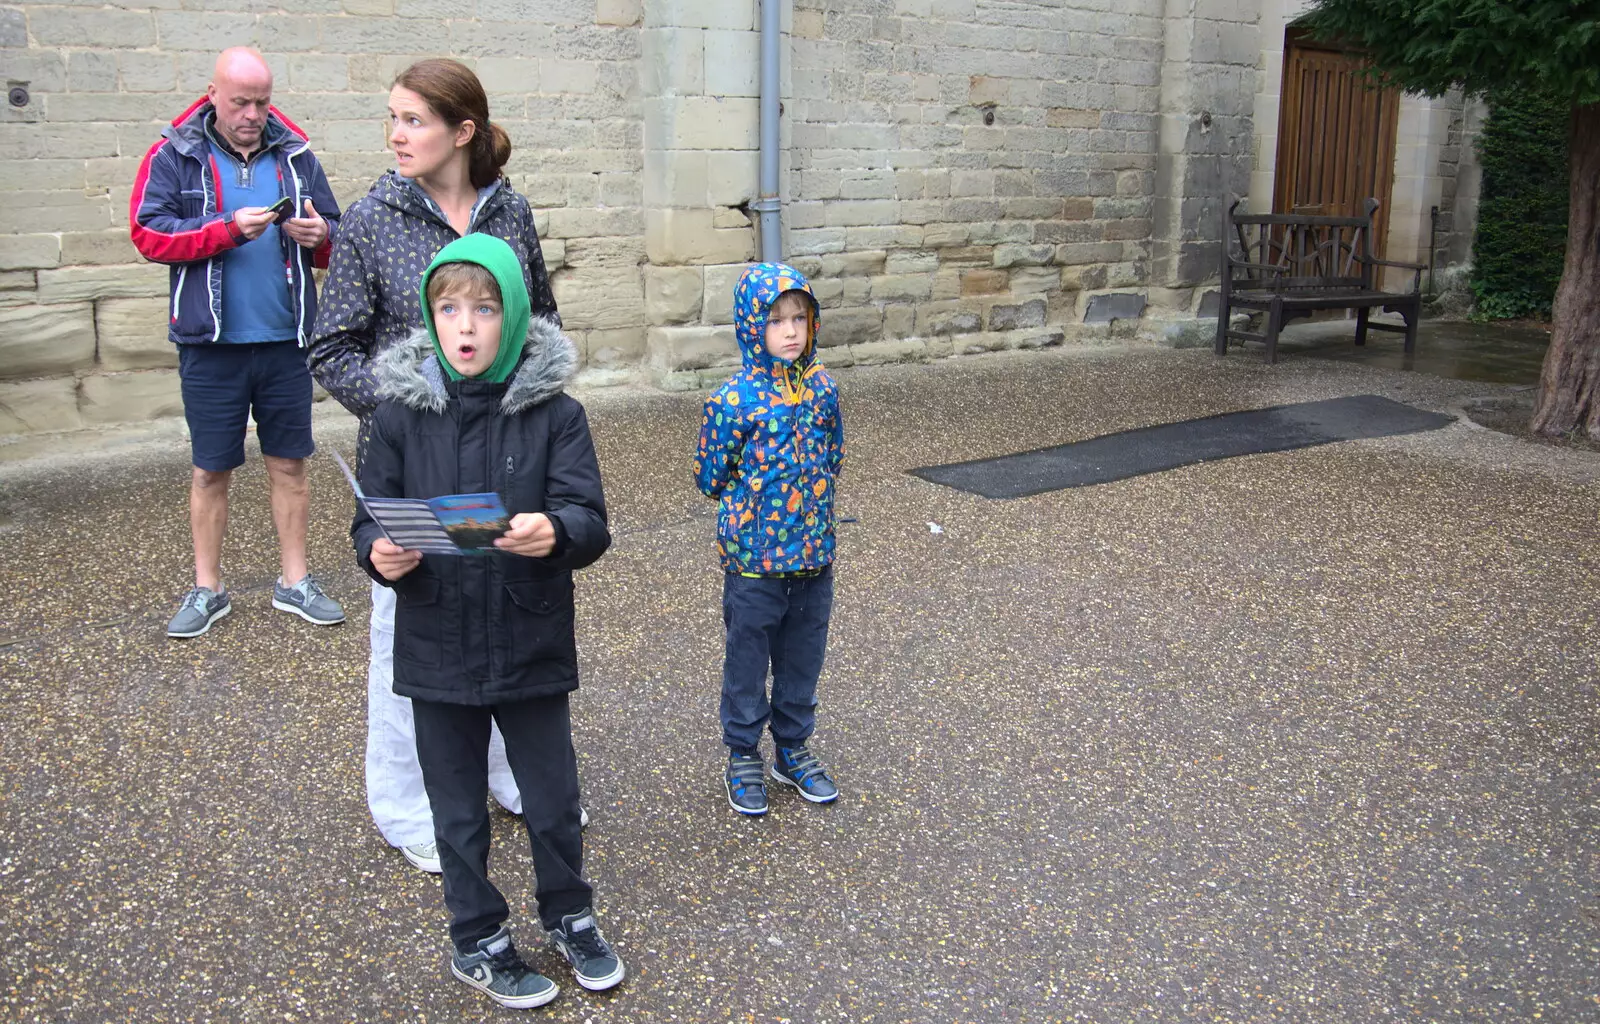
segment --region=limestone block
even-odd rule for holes
[[[718,366],[730,366],[738,364],[740,360],[734,328],[730,326],[696,326],[692,327],[650,327],[647,334],[646,347],[646,362],[651,369],[667,372],[702,369]]]
[[[645,356],[647,331],[642,327],[606,330],[596,330],[588,332],[585,348],[587,355],[586,364],[589,369],[607,369],[630,368],[637,366]]]
[[[1003,350],[1008,347],[1009,336],[1005,334],[979,332],[961,335],[953,339],[958,350],[963,354],[978,354]]]
[[[115,93],[118,87],[118,70],[116,53],[103,51],[82,50],[71,53],[68,59],[67,89],[73,92],[94,93]]]
[[[165,266],[150,264],[127,264],[121,265],[74,267],[40,270],[39,275],[39,296],[41,303],[65,303],[111,297],[133,297],[169,294],[169,272]]]
[[[59,376],[46,379],[0,383],[0,436],[51,431],[73,430],[84,426],[78,411],[76,378],[69,376]]]
[[[595,20],[597,24],[627,27],[636,26],[642,18],[642,0],[598,0],[596,7]]]
[[[552,279],[552,288],[564,323],[573,330],[624,328],[640,326],[645,322],[644,290],[638,267],[595,267],[584,270],[581,274],[568,270]]]
[[[1046,318],[1046,302],[1042,299],[1036,299],[1020,304],[999,304],[990,308],[988,316],[988,330],[993,331],[1003,331],[1045,326]]]
[[[754,97],[759,95],[760,35],[756,32],[709,29],[704,33],[704,73],[705,93],[714,96]]]
[[[885,265],[884,272],[891,275],[926,273],[939,269],[941,261],[938,253],[927,251],[917,251],[905,252],[901,251],[888,254]]]
[[[0,123],[0,160],[69,159],[116,156],[118,152],[118,132],[114,125],[100,124]],[[142,150],[158,134],[154,131],[141,131],[149,137],[139,144]],[[21,231],[35,230],[43,224],[36,224],[34,228],[13,229]],[[48,225],[53,228],[58,226],[53,221]],[[144,130],[151,126],[139,126]]]
[[[590,61],[579,61],[545,58],[540,61],[539,92],[547,94],[556,93],[585,94],[594,92],[598,81],[598,64]]]
[[[103,369],[112,371],[176,367],[178,363],[176,346],[169,340],[168,331],[169,313],[167,300],[159,297],[144,298],[102,299],[96,305],[95,321],[97,330],[99,363]]]
[[[82,189],[64,190],[29,190],[7,191],[5,204],[0,204],[0,234],[33,232],[45,227],[59,231],[100,230],[112,226],[110,197],[104,194],[89,195]]]
[[[822,348],[832,348],[845,345],[856,345],[881,339],[883,332],[883,311],[877,307],[868,306],[830,310],[822,319],[817,345]]]
[[[0,76],[16,84],[25,84],[37,92],[58,91],[66,87],[66,62],[63,54],[54,51],[28,50],[27,34],[22,10],[0,9],[0,47],[6,50]]]
[[[868,304],[871,294],[871,280],[863,277],[853,277],[843,280],[844,287],[843,304],[847,306],[856,306]]]
[[[8,189],[29,190],[41,190],[81,188],[85,185],[85,162],[81,160],[8,160],[0,161],[0,180]],[[6,239],[0,239],[0,247],[4,246]]]
[[[113,229],[99,232],[73,232],[63,234],[61,238],[61,262],[68,265],[91,264],[135,264],[141,259],[126,230]]]
[[[956,299],[962,297],[961,280],[961,271],[954,268],[944,268],[932,274],[932,285],[930,298],[937,301]]]
[[[828,228],[795,230],[787,234],[788,249],[790,256],[803,256],[843,252],[847,246],[847,233],[844,229]]]
[[[911,337],[915,332],[915,307],[907,305],[892,305],[884,308],[883,333],[887,339],[896,340]]]
[[[749,227],[721,229],[715,227],[712,211],[705,209],[651,209],[646,212],[646,247],[650,262],[657,265],[724,264],[749,261],[754,258],[754,233]]]
[[[1094,290],[1106,287],[1106,267],[1101,266],[1070,266],[1062,268],[1061,283],[1063,289],[1069,291]]]
[[[565,266],[566,258],[566,241],[562,239],[541,239],[540,248],[547,272],[551,274]]]
[[[1008,290],[1009,276],[1005,270],[983,269],[974,269],[960,271],[961,291],[962,295],[978,295],[1000,293]]]
[[[647,97],[659,97],[703,94],[704,90],[704,31],[698,28],[652,27],[640,34],[643,53],[640,69],[642,93]]]
[[[1061,276],[1057,267],[1017,267],[1011,271],[1010,290],[1017,295],[1049,293],[1057,291],[1061,288]]]
[[[0,292],[33,292],[36,287],[36,273],[31,270],[9,270],[0,272]],[[34,300],[31,294],[26,301],[31,304]]]
[[[651,0],[645,11],[646,26],[677,26],[750,31],[755,25],[755,4],[747,0]]]
[[[981,330],[981,318],[978,312],[969,306],[955,303],[926,306],[919,310],[919,318],[918,327],[919,333],[931,335],[943,335],[973,333]]]
[[[78,396],[78,410],[86,426],[141,421],[183,415],[183,407],[177,370],[153,369],[140,372],[93,374],[82,379]]]
[[[599,266],[636,268],[645,262],[644,240],[636,235],[602,237],[581,237],[565,240],[565,265],[574,268],[586,268]]]
[[[647,206],[670,207],[701,207],[707,204],[709,180],[709,158],[713,155],[702,151],[682,151],[646,150],[644,156],[644,201]]]
[[[1047,244],[1029,245],[1010,243],[1004,243],[995,246],[992,259],[993,265],[998,268],[1006,268],[1021,265],[1031,265],[1035,266],[1049,264],[1055,256],[1055,247]]]
[[[89,304],[27,305],[0,309],[0,378],[24,378],[56,375],[90,367],[93,363],[95,344],[93,310]]]
[[[289,84],[298,92],[341,92],[349,89],[349,59],[343,55],[333,56],[297,54],[289,58]]]
[[[703,318],[707,323],[720,324],[731,324],[733,320],[733,295],[735,286],[747,268],[747,263],[732,264],[706,267],[704,282]]]
[[[648,264],[644,269],[646,315],[649,323],[659,325],[687,323],[699,318],[704,287],[703,270],[698,267],[660,267]]]
[[[887,254],[884,250],[870,250],[824,255],[821,260],[820,275],[831,277],[872,276],[883,274],[886,268]]]
[[[757,198],[759,188],[759,152],[752,149],[705,153],[705,200],[714,206],[734,207]]]
[[[871,280],[871,299],[875,301],[896,302],[917,301],[928,300],[931,296],[933,279],[931,274],[924,273],[876,277]]]
[[[919,339],[903,339],[901,340],[885,340],[852,345],[849,350],[855,365],[874,365],[922,361],[927,358],[927,345]]]
[[[136,49],[156,46],[156,22],[148,12],[121,11],[109,8],[94,11],[91,17],[87,12],[67,7],[32,6],[29,18],[29,27],[35,44],[42,47],[81,47],[91,49]]]
[[[829,309],[843,304],[844,285],[842,281],[835,279],[811,278],[812,291],[822,309]]]
[[[1065,339],[1064,331],[1058,330],[1047,330],[1043,331],[1022,333],[1014,337],[1011,342],[1012,346],[1019,349],[1037,349],[1061,346]]]
[[[757,99],[745,97],[667,96],[645,100],[642,104],[644,114],[646,147],[667,150],[679,149],[722,150],[757,150],[759,119]]]

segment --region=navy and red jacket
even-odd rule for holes
[[[222,253],[247,242],[224,207],[219,170],[208,141],[206,124],[214,109],[209,99],[203,97],[180,115],[162,132],[163,138],[148,151],[139,168],[130,200],[130,231],[133,244],[146,259],[171,266],[170,339],[180,345],[218,342],[222,329]],[[272,107],[262,137],[262,151],[277,149],[280,195],[292,197],[296,216],[302,215],[306,197],[329,224],[329,236],[314,253],[294,243],[283,231],[279,233],[299,344],[306,346],[316,314],[316,289],[311,268],[326,267],[340,211],[322,167],[309,148],[306,133]]]

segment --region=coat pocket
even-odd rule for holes
[[[397,598],[394,647],[394,658],[422,667],[437,668],[443,664],[446,626],[439,605],[441,582],[436,578],[412,573],[396,582],[394,589]]]
[[[507,618],[509,663],[506,668],[512,671],[538,663],[575,661],[573,584],[570,578],[507,582],[504,587],[509,603]]]

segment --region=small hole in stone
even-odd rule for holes
[[[25,87],[19,86],[14,86],[9,89],[9,95],[8,97],[10,105],[18,108],[27,106],[30,101],[30,96],[28,91]]]
[[[995,113],[993,109],[986,109],[983,114],[983,123],[987,126],[992,126],[995,121]]]

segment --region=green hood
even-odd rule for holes
[[[437,267],[449,263],[472,263],[484,267],[494,276],[500,290],[503,312],[499,349],[496,358],[489,368],[476,379],[492,383],[505,383],[520,360],[530,321],[530,301],[521,265],[510,245],[498,237],[482,233],[472,233],[449,243],[437,255],[422,276],[419,291],[423,321],[442,369],[450,380],[460,380],[464,377],[451,367],[440,346],[427,296],[429,282]]]

